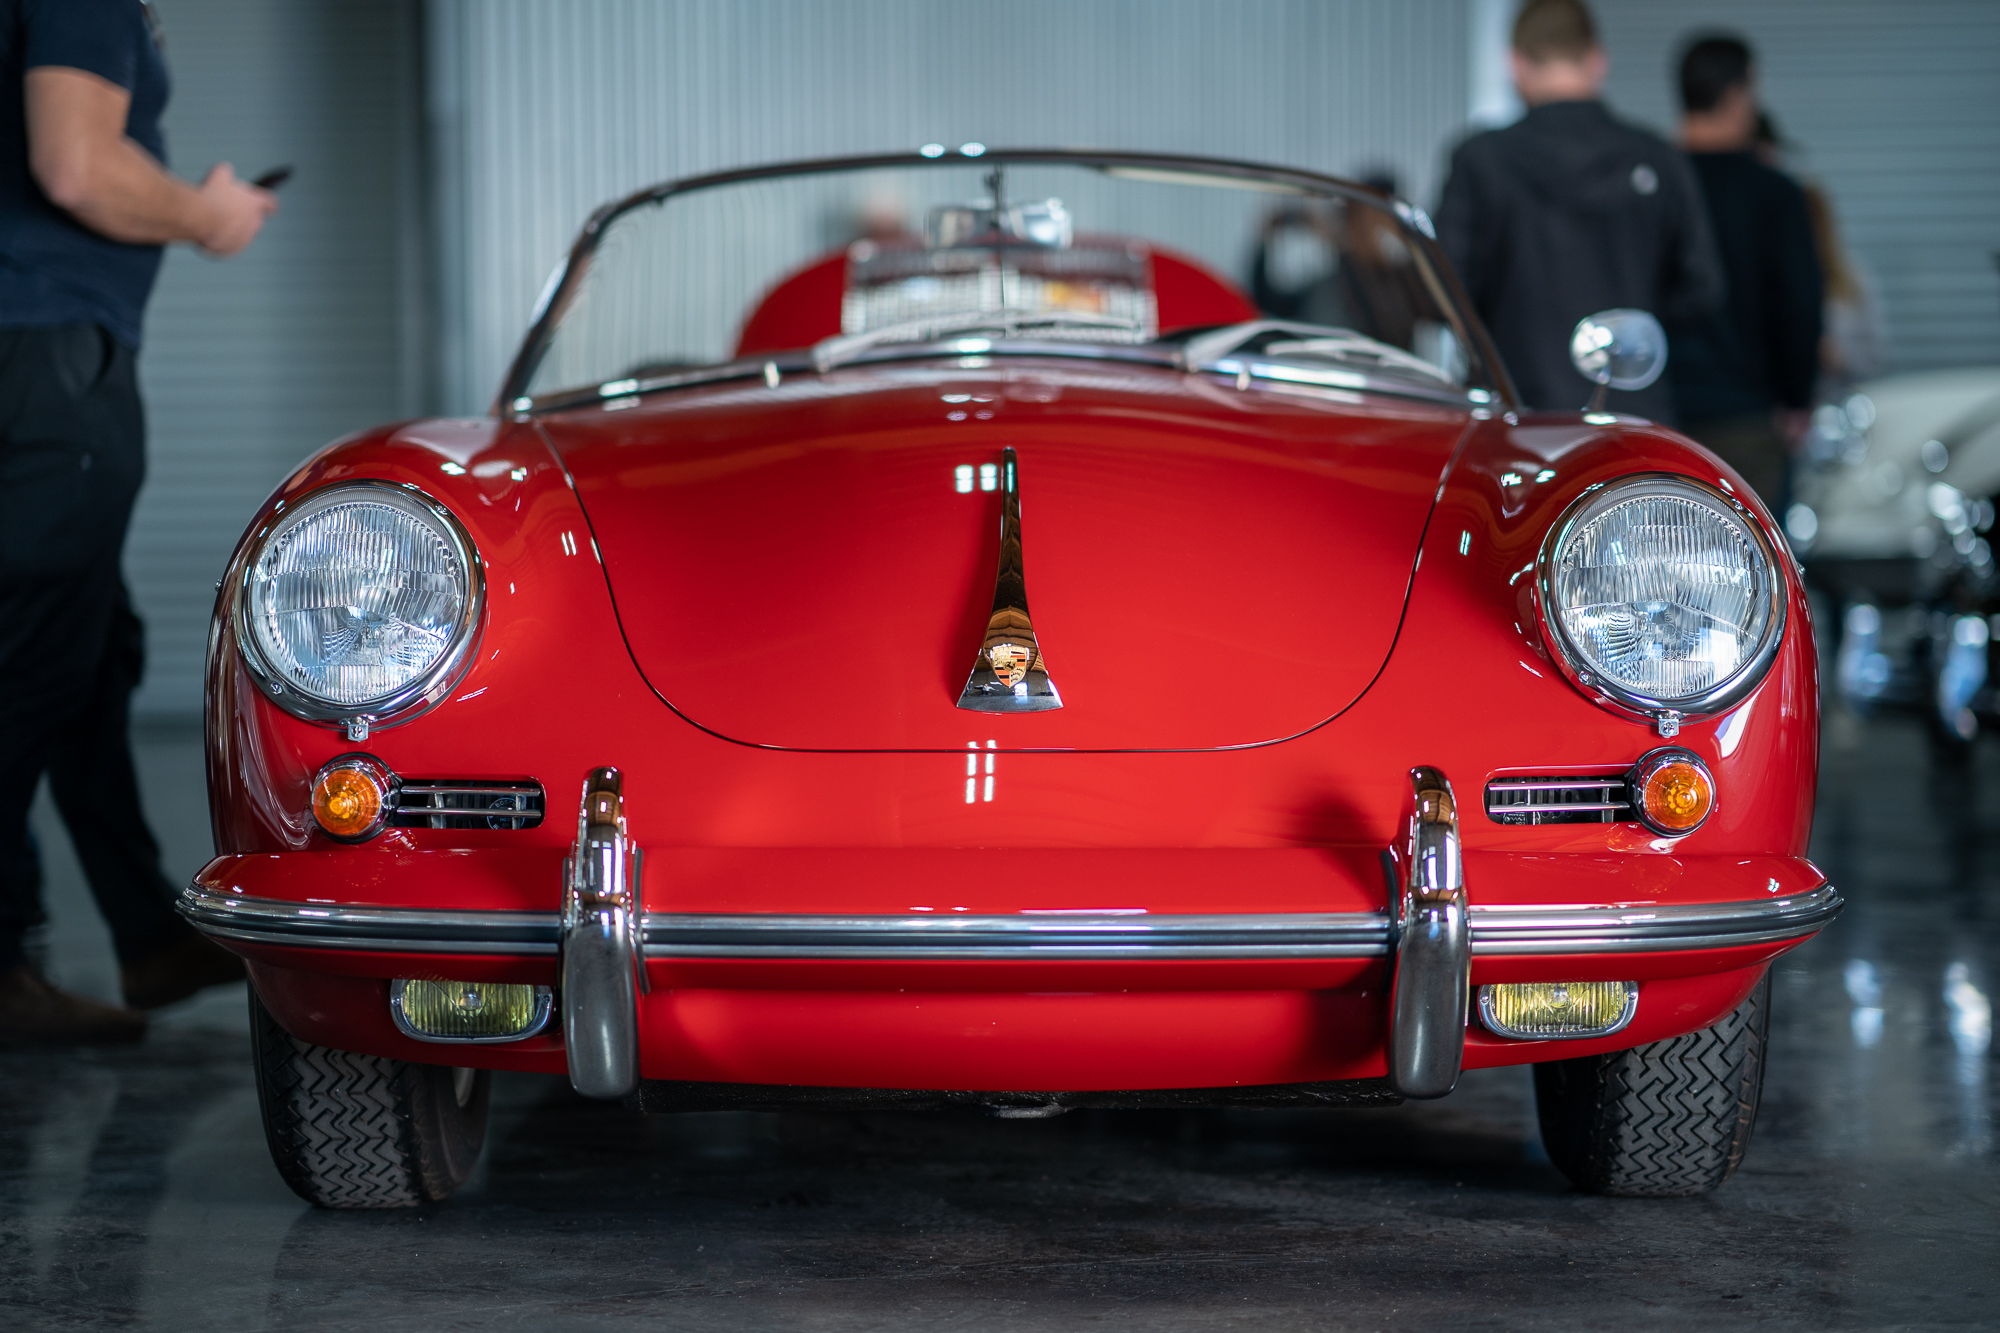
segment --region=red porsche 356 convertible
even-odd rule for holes
[[[732,172],[650,188],[593,215],[544,301],[490,417],[390,426],[332,444],[279,487],[244,535],[217,601],[207,691],[215,857],[183,895],[183,913],[250,964],[256,1070],[271,1151],[297,1192],[329,1207],[407,1206],[449,1194],[481,1151],[491,1070],[565,1071],[580,1093],[661,1109],[969,1105],[1027,1117],[1087,1106],[1373,1106],[1449,1093],[1463,1068],[1533,1063],[1547,1150],[1579,1187],[1621,1194],[1693,1194],[1724,1181],[1744,1153],[1760,1089],[1770,962],[1827,924],[1841,900],[1804,855],[1815,786],[1818,699],[1805,598],[1768,512],[1713,456],[1644,420],[1523,411],[1418,211],[1336,178],[1222,160],[932,146],[920,153]],[[1578,368],[1613,385],[1658,373],[1643,316],[1614,312],[1578,326]],[[1256,254],[1257,278],[1292,303],[1271,319],[1229,278]]]

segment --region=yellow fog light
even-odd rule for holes
[[[1636,1010],[1637,983],[1629,981],[1580,981],[1499,984],[1482,986],[1479,991],[1479,1014],[1482,1025],[1498,1036],[1536,1040],[1593,1038],[1617,1033],[1630,1022]]]
[[[397,979],[391,984],[390,1007],[396,1026],[409,1037],[429,1042],[495,1042],[515,1040],[532,1035],[546,1025],[552,1009],[552,991],[547,987],[506,983]]]

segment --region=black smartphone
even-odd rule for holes
[[[268,190],[276,190],[292,177],[294,168],[290,165],[284,165],[272,169],[255,178],[251,183],[256,187]]]

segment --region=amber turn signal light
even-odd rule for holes
[[[333,761],[321,770],[312,788],[313,818],[329,836],[342,841],[359,842],[377,834],[386,822],[393,782],[386,768],[367,756],[353,756]]]
[[[1668,747],[1646,755],[1633,770],[1629,782],[1640,819],[1655,832],[1671,836],[1687,835],[1701,826],[1714,808],[1716,795],[1714,779],[1702,761],[1689,751]]]

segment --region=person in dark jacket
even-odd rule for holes
[[[167,242],[192,243],[211,255],[232,255],[250,244],[277,201],[219,164],[198,187],[168,173],[160,118],[170,90],[152,13],[140,0],[0,0],[0,699],[0,1008],[0,1045],[134,1040],[145,1032],[142,1013],[240,973],[242,965],[181,922],[140,807],[127,730],[128,700],[143,667],[143,635],[121,579],[126,526],[144,474],[144,423],[136,370],[144,310]],[[42,918],[38,862],[26,829],[29,805],[44,773],[71,834],[120,961],[124,1008],[52,987],[27,954],[24,937]]]
[[[1685,430],[1732,465],[1771,506],[1782,505],[1788,466],[1788,439],[1802,434],[1819,370],[1823,310],[1822,273],[1807,200],[1799,184],[1758,157],[1758,119],[1752,51],[1740,38],[1716,34],[1692,41],[1680,61],[1681,137],[1701,187],[1728,281],[1727,305],[1705,318],[1671,323],[1669,369]]]
[[[1644,309],[1664,321],[1693,318],[1720,306],[1723,277],[1693,175],[1681,153],[1661,138],[1614,118],[1599,97],[1609,65],[1582,0],[1528,0],[1517,16],[1512,35],[1513,79],[1529,112],[1513,126],[1472,136],[1456,149],[1436,219],[1438,239],[1457,270],[1528,406],[1571,411],[1583,407],[1593,390],[1569,362],[1573,326],[1585,316],[1614,307]],[[1666,383],[1644,391],[1611,394],[1609,408],[1671,422],[1676,414]]]

